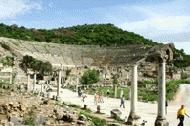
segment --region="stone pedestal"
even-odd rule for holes
[[[97,105],[97,112],[96,113],[101,113],[100,110],[101,112],[101,108],[100,105]]]
[[[137,104],[137,99],[138,101],[137,94],[137,81],[138,75],[137,70],[137,66],[136,63],[133,67],[132,74],[131,89],[130,109],[131,109],[130,112],[128,119],[126,123],[128,125],[136,125],[138,126],[139,124],[139,122],[138,122],[140,118],[140,116],[138,116],[136,112]]]
[[[117,119],[121,117],[122,113],[119,109],[114,109],[110,111],[111,117],[112,118]]]
[[[159,95],[158,100],[158,112],[157,117],[155,122],[155,126],[169,126],[169,124],[166,120],[165,115],[165,107],[166,97],[165,99],[166,95],[166,80],[165,82],[166,76],[166,66],[164,61],[160,62],[162,63],[159,63],[158,79],[158,97]]]
[[[158,115],[155,122],[155,126],[169,126],[169,124],[166,119],[167,118],[163,118],[159,116]]]
[[[127,125],[138,126],[139,126],[139,122],[140,116],[139,116],[135,113],[133,113],[131,112],[126,123]]]

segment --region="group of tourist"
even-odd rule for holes
[[[96,92],[94,95],[94,104],[97,105],[99,103],[104,103],[103,94],[102,92]],[[78,92],[78,96],[82,98],[82,102],[86,101],[85,100],[85,98],[87,98],[87,96],[79,87]],[[120,107],[121,107],[125,108],[125,98],[123,94],[120,99]],[[107,97],[109,97],[110,93],[109,88],[106,93]]]
[[[184,117],[186,116],[190,117],[186,112],[184,105],[181,105],[180,109],[177,111],[177,119],[179,119],[179,123],[178,126],[184,126],[183,121],[184,123]],[[104,94],[100,92],[96,92],[94,95],[94,104],[97,105],[99,103],[104,103],[103,95]],[[84,99],[88,97],[87,96],[79,87],[78,92],[78,96],[82,98],[82,102],[83,102],[86,100]],[[125,108],[125,97],[123,94],[122,97],[120,99],[120,107],[121,107]],[[108,89],[106,93],[107,94],[107,98],[108,97],[110,93]],[[167,109],[168,103],[166,100],[166,115],[167,113]]]
[[[99,103],[104,103],[103,97],[102,93],[98,92],[97,91],[94,95],[94,104],[97,105]]]

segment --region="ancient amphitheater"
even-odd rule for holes
[[[76,69],[80,68],[80,73],[84,72],[86,67],[91,68],[95,68],[100,70],[101,74],[104,79],[105,74],[106,72],[108,80],[110,79],[112,75],[116,73],[120,75],[120,82],[127,83],[131,69],[130,68],[131,65],[137,62],[140,62],[139,69],[139,74],[140,78],[144,79],[144,75],[151,77],[156,77],[157,69],[155,64],[146,62],[145,59],[151,54],[157,51],[162,50],[164,54],[165,52],[169,57],[173,57],[173,53],[169,46],[164,46],[163,48],[140,45],[130,45],[117,47],[111,46],[112,47],[107,47],[95,45],[69,45],[53,43],[41,42],[29,42],[1,37],[0,40],[1,48],[0,46],[1,57],[8,55],[13,55],[18,63],[21,62],[23,56],[28,55],[42,61],[47,61],[52,64],[54,68],[60,68],[61,64],[65,69],[71,69],[71,75],[77,75]],[[24,78],[25,75],[25,79],[19,79],[26,82],[26,74],[19,67],[17,68],[18,78]],[[6,47],[2,45],[6,45],[7,49]],[[169,53],[167,52],[169,49]],[[168,72],[170,72],[169,70],[168,68]],[[175,76],[171,75],[173,77]]]

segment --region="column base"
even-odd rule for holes
[[[130,113],[130,114],[126,123],[128,125],[136,126],[137,125],[138,126],[139,124],[139,122],[140,116],[139,116],[134,113]]]
[[[169,126],[169,124],[166,119],[167,118],[163,118],[159,116],[156,118],[155,125],[156,126]]]

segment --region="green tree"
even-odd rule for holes
[[[38,72],[43,75],[47,75],[52,73],[53,69],[52,65],[48,62],[43,62],[34,58],[30,56],[27,55],[23,57],[22,64],[24,70],[27,71],[28,68],[33,70],[34,71]]]
[[[87,84],[85,85],[97,83],[100,79],[100,75],[98,71],[94,69],[90,70],[89,68],[86,72],[85,71],[83,75],[80,80],[80,82],[83,84]]]
[[[9,56],[4,57],[6,58],[1,59],[0,63],[1,62],[4,66],[13,66],[14,58]]]

